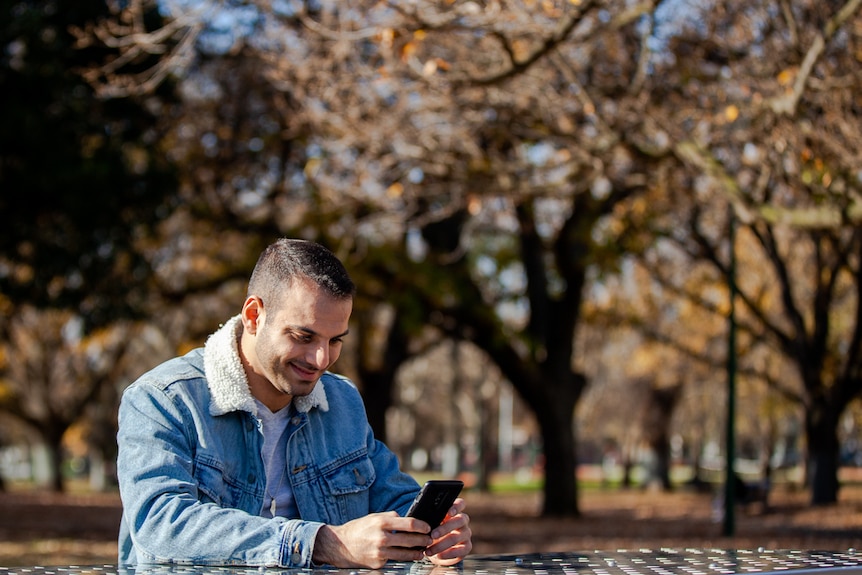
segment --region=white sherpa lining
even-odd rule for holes
[[[257,406],[250,391],[247,378],[241,362],[237,348],[239,335],[242,328],[241,319],[238,314],[229,320],[206,340],[204,352],[204,368],[212,398],[209,412],[215,416],[238,410],[247,411],[257,416]],[[316,407],[328,412],[328,403],[323,382],[319,380],[310,395],[292,399],[299,412],[307,412]]]

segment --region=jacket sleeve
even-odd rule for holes
[[[369,425],[366,440],[368,444],[369,454],[377,474],[378,479],[372,489],[370,500],[370,512],[379,512],[393,510],[397,511],[401,516],[405,515],[419,490],[419,485],[412,476],[402,471],[396,455],[384,444],[375,438]]]
[[[235,565],[285,567],[310,567],[313,544],[321,523],[279,518],[264,518],[246,510],[221,506],[214,498],[218,495],[202,493],[195,477],[195,437],[192,410],[158,386],[139,381],[125,391],[119,412],[118,455],[118,480],[124,509],[120,537],[120,564],[146,564],[159,563],[209,565]]]

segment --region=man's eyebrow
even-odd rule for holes
[[[289,328],[293,330],[302,332],[312,336],[321,336],[318,332],[307,327],[299,325],[290,325]],[[349,328],[340,334],[335,336],[330,339],[337,339],[342,338],[348,335],[350,330]]]

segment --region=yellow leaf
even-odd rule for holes
[[[516,60],[521,60],[525,58],[529,55],[529,45],[526,41],[520,40],[515,40],[512,44],[512,49]]]
[[[320,166],[321,162],[318,158],[311,158],[304,167],[304,172],[308,178],[314,178]]]
[[[725,108],[725,117],[727,121],[732,122],[738,118],[739,114],[739,110],[737,106],[734,105],[730,105]]]
[[[388,197],[393,198],[400,198],[403,194],[404,188],[402,184],[398,182],[395,182],[388,187],[386,193]]]
[[[783,69],[779,74],[777,78],[780,85],[785,86],[792,84],[795,76],[795,71],[792,69]]]
[[[411,41],[403,45],[401,56],[403,60],[407,60],[416,52],[417,48],[415,42]]]
[[[555,3],[551,0],[543,0],[542,4],[542,8],[544,12],[547,16],[554,17],[560,17],[562,14],[560,9],[556,7]]]

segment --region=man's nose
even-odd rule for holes
[[[312,357],[313,357],[312,363],[316,368],[321,369],[325,369],[329,364],[329,349],[327,345],[318,345],[313,351]]]

